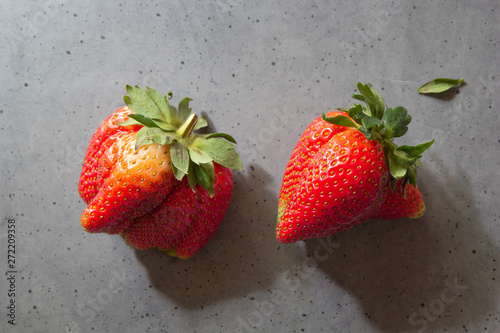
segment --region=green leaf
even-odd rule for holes
[[[208,126],[208,123],[205,117],[203,116],[201,117],[200,117],[196,123],[195,127],[194,127],[193,131],[195,131],[197,130],[205,127]]]
[[[355,99],[363,102],[366,103],[366,100],[364,96],[360,94],[353,93],[351,96]]]
[[[416,186],[417,170],[416,165],[413,165],[408,168],[406,177],[405,182],[407,179],[407,182],[403,184],[405,185],[408,182],[414,186]]]
[[[163,121],[164,120],[168,123],[172,121],[172,118],[170,113],[169,106],[168,102],[159,93],[153,89],[146,87],[146,94],[158,109],[161,113]]]
[[[368,129],[364,127],[360,127],[358,130],[362,133],[363,133],[367,140],[372,140],[373,136],[371,131]]]
[[[382,125],[382,121],[379,119],[373,116],[369,116],[367,115],[362,118],[362,122],[363,126],[367,129],[371,129],[373,127],[377,125]]]
[[[412,158],[415,157],[421,157],[421,156],[425,150],[426,150],[433,144],[435,140],[431,140],[431,141],[414,146],[409,146],[405,145],[397,147],[396,150],[397,151],[405,152],[408,156]]]
[[[198,183],[209,192],[210,197],[214,197],[214,191],[215,171],[214,166],[212,162],[198,165],[193,165],[194,174]]]
[[[190,146],[189,148],[188,146],[189,155],[192,161],[196,164],[201,164],[211,162],[213,159],[206,153],[200,149],[196,147]]]
[[[418,158],[418,156],[414,157],[410,157],[408,154],[403,151],[401,151],[396,148],[393,153],[394,158],[400,166],[407,168],[415,163]]]
[[[328,117],[325,112],[324,112],[322,116],[323,120],[329,123],[336,125],[348,127],[358,128],[360,126],[353,121],[353,120],[348,117],[344,116],[341,115],[332,117]]]
[[[433,80],[426,83],[416,90],[422,94],[435,94],[444,92],[450,89],[455,88],[459,86],[464,82],[464,78],[457,79],[441,78],[437,78]]]
[[[397,159],[392,151],[389,151],[388,157],[389,165],[389,169],[390,173],[393,178],[398,179],[402,178],[406,175],[407,169],[407,168],[400,164],[399,164]]]
[[[149,129],[148,127],[143,127],[137,132],[136,137],[136,141],[135,148],[136,150],[142,146],[150,144],[154,143],[153,142],[150,138],[147,133]]]
[[[173,138],[159,128],[151,128],[146,131],[146,134],[148,138],[148,139],[155,143],[159,144],[164,145],[170,144],[172,142]]]
[[[171,164],[172,169],[174,174],[174,177],[178,180],[182,180],[182,178],[187,174],[177,168],[174,164]]]
[[[208,138],[213,138],[220,137],[225,139],[232,143],[236,144],[236,142],[234,138],[228,134],[222,133],[212,133],[205,136],[205,138],[210,139]]]
[[[385,132],[381,134],[385,137],[383,138],[389,139],[393,137],[398,137],[402,136],[406,133],[408,129],[408,125],[411,121],[411,116],[407,114],[407,110],[403,107],[399,106],[393,109],[389,108],[386,110],[382,120],[385,128]]]
[[[190,165],[189,170],[186,176],[187,178],[188,183],[193,192],[195,191],[195,188],[198,183],[198,182],[194,173],[194,169],[193,168],[194,164],[192,163],[190,163]]]
[[[177,130],[178,126],[172,125],[174,124],[164,122],[162,121],[155,121],[156,126],[167,132],[174,132]]]
[[[369,110],[368,114],[371,116],[375,116],[381,120],[384,113],[385,107],[385,102],[375,89],[372,88],[370,84],[363,85],[359,82],[357,86],[367,105]]]
[[[158,127],[158,125],[150,117],[139,114],[131,113],[127,116],[132,119],[133,119],[143,126],[152,127]]]
[[[207,139],[199,137],[192,142],[191,146],[197,148],[201,150],[212,158],[214,162],[219,164],[228,168],[241,170],[242,168],[241,160],[235,150],[233,144],[223,139],[217,138],[213,138]]]
[[[124,101],[127,105],[134,113],[146,116],[150,118],[157,119],[162,119],[163,115],[161,111],[155,103],[148,95],[148,94],[136,85],[134,88],[127,84],[126,89],[129,96],[124,96]]]
[[[348,111],[348,115],[353,119],[358,120],[360,116],[361,113],[363,113],[363,109],[362,105],[358,104],[359,105],[352,105],[350,109]]]
[[[188,149],[186,148],[184,144],[181,143],[176,141],[171,146],[170,150],[171,160],[171,164],[180,171],[185,174],[187,174],[189,169],[189,164],[190,162]]]
[[[143,125],[143,124],[129,117],[128,119],[122,122],[116,123],[116,124],[121,126],[136,125]]]
[[[193,100],[187,97],[183,99],[179,103],[177,111],[178,113],[178,117],[179,121],[183,122],[188,118],[191,113],[192,109],[190,108],[189,107],[189,102]]]

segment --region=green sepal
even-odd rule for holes
[[[121,126],[138,125],[144,125],[142,124],[136,120],[129,117],[128,119],[122,122],[117,122],[116,124]]]
[[[180,171],[185,174],[187,174],[189,170],[189,164],[190,160],[189,156],[189,152],[185,145],[177,141],[171,145],[170,150],[171,163]],[[179,180],[181,179],[175,177]]]
[[[133,87],[127,84],[126,89],[128,95],[124,96],[124,101],[127,105],[134,113],[149,117],[149,118],[160,119],[164,117],[162,110],[156,105],[155,100],[152,100],[150,96],[143,90],[137,86]]]
[[[205,117],[200,117],[197,122],[193,130],[194,131],[208,126],[208,123]]]
[[[369,83],[365,85],[358,83],[357,85],[358,89],[362,96],[365,103],[366,103],[368,111],[368,115],[377,117],[377,118],[381,119],[385,109],[385,102],[375,89],[373,89]]]
[[[136,134],[136,141],[135,148],[136,150],[140,148],[142,146],[152,144],[154,143],[148,135],[147,133],[149,129],[148,127],[142,127]]]
[[[161,119],[168,123],[172,122],[171,115],[169,111],[169,106],[168,101],[165,100],[164,97],[154,90],[148,87],[146,87],[146,94],[150,99],[152,102],[160,112],[162,116]]]
[[[194,164],[193,167],[194,174],[198,183],[209,192],[210,197],[214,197],[214,191],[215,171],[213,161],[208,163],[199,164],[201,165]]]
[[[186,177],[186,173],[185,173],[180,170],[173,164],[171,164],[171,165],[174,175],[175,178],[180,181],[185,175]]]
[[[195,164],[199,164],[208,163],[212,161],[213,160],[211,156],[210,156],[202,150],[197,147],[193,146],[189,146],[188,149],[190,158]]]
[[[183,122],[188,118],[191,113],[192,109],[189,106],[190,101],[192,101],[193,100],[187,97],[183,99],[179,103],[177,111],[178,113],[178,120],[182,122]]]
[[[208,155],[212,158],[214,162],[226,167],[232,169],[242,170],[242,166],[241,161],[239,157],[234,148],[233,144],[225,140],[218,138],[212,138],[208,139],[204,138],[197,138],[193,141],[192,146],[199,149]]]
[[[325,111],[322,116],[323,120],[332,124],[342,126],[355,128],[359,128],[359,125],[357,124],[349,118],[345,116],[341,115],[336,116],[332,117],[328,117]]]
[[[347,112],[347,116],[341,115],[331,117],[327,117],[325,111],[322,115],[322,119],[332,124],[355,128],[361,132],[365,136],[367,140],[376,140],[383,146],[391,179],[391,188],[395,191],[395,186],[398,179],[403,179],[404,187],[408,183],[416,185],[417,167],[422,165],[420,160],[422,153],[432,145],[434,140],[414,146],[403,146],[399,147],[393,142],[393,138],[403,136],[408,130],[408,125],[412,119],[405,108],[400,106],[393,109],[387,108],[383,99],[369,84],[365,84],[358,83],[357,87],[360,93],[356,93],[351,96],[355,99],[364,102],[366,107],[360,104],[352,104],[348,110],[340,109],[338,110]]]
[[[399,106],[393,109],[388,107],[384,114],[382,120],[385,129],[382,135],[385,139],[390,139],[394,137],[401,137],[406,133],[408,129],[408,125],[412,120],[411,116],[407,114],[407,110],[403,107]]]
[[[128,116],[127,120],[118,124],[123,126],[132,125],[142,125],[137,134],[136,149],[142,146],[155,143],[163,145],[170,145],[170,162],[175,178],[181,181],[185,175],[189,184],[193,191],[198,183],[209,192],[212,197],[214,193],[214,183],[215,179],[214,162],[228,168],[242,170],[242,163],[235,149],[236,140],[231,136],[224,133],[198,134],[193,133],[197,130],[208,126],[208,122],[204,117],[198,118],[192,111],[189,104],[192,100],[187,97],[181,100],[177,108],[169,104],[173,94],[169,91],[164,97],[147,86],[145,91],[137,86],[126,85],[128,96],[124,96],[124,100],[132,112]]]
[[[218,137],[223,138],[232,143],[236,144],[236,140],[231,136],[229,134],[221,133],[212,133],[207,135],[204,137],[208,139],[212,138],[216,138]]]
[[[415,146],[409,146],[405,145],[397,147],[396,150],[399,151],[405,152],[409,157],[421,157],[424,152],[433,144],[435,140],[434,139],[430,141],[425,143],[419,144]]]
[[[147,116],[145,116],[141,114],[130,113],[128,116],[129,118],[134,120],[138,123],[144,126],[149,127],[154,127],[158,128],[159,127],[155,121],[151,118]]]
[[[388,157],[389,165],[389,169],[390,173],[393,178],[398,179],[403,178],[406,174],[407,170],[407,166],[400,164],[400,161],[396,156],[393,151],[389,151]]]

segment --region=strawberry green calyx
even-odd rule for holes
[[[239,156],[235,150],[236,141],[230,135],[222,133],[201,134],[195,133],[198,129],[208,126],[207,120],[203,117],[199,118],[189,106],[190,99],[186,97],[181,100],[177,108],[169,104],[173,94],[169,92],[164,97],[154,90],[148,87],[144,90],[137,86],[134,87],[127,85],[126,90],[128,94],[124,96],[124,101],[133,112],[128,115],[129,119],[117,124],[122,126],[133,125],[140,125],[144,126],[137,132],[137,138],[135,148],[155,143],[163,145],[170,145],[171,166],[176,179],[181,180],[185,175],[193,192],[197,183],[207,190],[212,198],[214,194],[214,183],[215,179],[214,162],[227,168],[242,170],[242,165]]]
[[[394,192],[395,186],[398,179],[403,179],[403,190],[408,182],[416,187],[417,166],[421,166],[420,158],[425,150],[426,150],[433,144],[434,140],[414,146],[397,146],[394,142],[394,138],[403,136],[407,131],[412,118],[404,107],[400,106],[393,108],[387,108],[383,99],[371,85],[358,83],[359,94],[353,94],[352,97],[360,101],[364,102],[365,106],[358,104],[354,104],[348,109],[339,109],[345,112],[347,116],[342,115],[331,117],[326,116],[326,112],[324,112],[322,118],[329,123],[342,126],[355,128],[364,134],[367,140],[377,140],[384,148],[384,152],[391,177],[391,184]]]

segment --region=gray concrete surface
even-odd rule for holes
[[[2,2],[0,14],[0,137],[0,213],[0,255],[1,332],[500,332],[499,220],[500,140],[498,109],[500,98],[499,1],[264,1],[124,1],[23,0]],[[231,205],[214,239],[190,261],[177,260],[157,251],[134,251],[117,236],[86,234],[78,221],[85,206],[76,189],[87,144],[94,130],[107,115],[121,106],[126,84],[148,85],[162,92],[173,90],[175,102],[188,95],[195,111],[207,113],[212,129],[235,135],[245,170],[235,173],[235,188]],[[332,237],[283,246],[274,237],[279,189],[284,168],[299,136],[308,124],[328,107],[349,107],[357,81],[372,83],[390,106],[405,105],[414,119],[402,143],[415,144],[435,138],[436,142],[426,154],[418,178],[428,209],[422,220],[370,221]],[[417,94],[416,88],[435,77],[465,78],[466,83],[457,92],[441,99]]]

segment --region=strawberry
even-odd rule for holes
[[[391,219],[405,217],[416,218],[424,215],[425,207],[421,194],[416,186],[417,166],[421,164],[420,160],[422,153],[432,145],[433,140],[416,146],[395,146],[393,139],[404,135],[412,118],[404,107],[387,108],[381,96],[369,85],[358,84],[359,94],[353,94],[354,98],[365,103],[366,107],[356,103],[349,110],[342,109],[323,114],[311,123],[300,138],[293,152],[284,173],[279,199],[276,235],[278,240],[284,243],[290,243],[310,238],[324,237],[352,227],[369,218],[380,218]]]
[[[224,133],[195,134],[195,131],[208,125],[206,119],[197,117],[189,107],[190,98],[184,98],[177,109],[169,104],[171,93],[163,97],[152,89],[127,86],[126,106],[115,111],[98,128],[91,139],[84,162],[79,184],[79,194],[88,205],[82,215],[81,222],[85,231],[121,234],[128,243],[137,249],[158,248],[182,258],[190,257],[209,241],[218,227],[228,207],[233,186],[231,169],[241,169],[241,162],[234,148],[235,139]]]
[[[129,228],[123,234],[125,241],[132,246],[138,249],[157,248],[165,251],[174,256],[185,259],[190,257],[195,253],[211,239],[217,229],[228,207],[232,192],[232,170],[214,163],[215,171],[214,197],[212,199],[207,190],[200,188],[195,191],[191,190],[186,178],[174,185],[174,189],[162,204],[150,213],[141,217]]]

